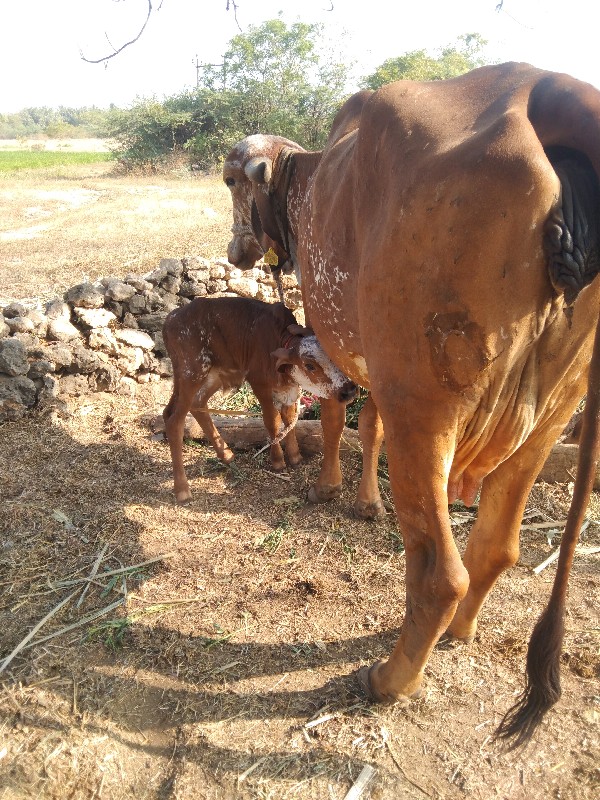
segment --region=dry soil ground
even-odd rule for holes
[[[472,646],[435,651],[428,667],[426,695],[407,710],[371,706],[359,696],[353,676],[357,667],[389,652],[397,635],[404,608],[404,559],[393,514],[376,523],[357,522],[350,513],[360,471],[358,454],[344,455],[345,488],[340,500],[316,508],[305,504],[306,492],[318,471],[318,457],[283,478],[270,473],[262,456],[241,452],[231,468],[222,467],[202,444],[185,448],[194,499],[186,508],[173,503],[168,447],[151,436],[144,416],[165,404],[169,385],[142,386],[136,399],[101,394],[74,399],[66,419],[37,416],[0,427],[0,659],[4,659],[44,617],[65,601],[5,668],[0,699],[0,798],[177,798],[183,800],[238,798],[344,798],[365,766],[375,769],[362,798],[573,798],[591,800],[600,792],[600,619],[598,555],[578,555],[572,576],[563,665],[563,697],[527,750],[505,754],[490,740],[496,724],[521,687],[526,641],[549,592],[555,568],[532,572],[558,544],[551,528],[534,526],[565,518],[570,486],[537,485],[529,502],[520,563],[502,578],[482,614],[480,631]],[[22,210],[44,203],[43,229],[34,238],[1,240],[0,295],[15,298],[44,295],[89,275],[151,269],[161,256],[224,254],[227,235],[226,194],[210,180],[167,178],[149,181],[90,175],[0,186],[4,214],[14,190],[16,212],[3,232],[28,227]],[[456,538],[463,548],[474,514],[453,510]],[[80,204],[26,193],[58,191],[94,199]],[[586,545],[600,544],[600,526],[593,522],[584,534]],[[600,519],[596,496],[589,516]],[[219,216],[210,220],[202,209],[211,207]],[[105,209],[102,227],[95,212]]]

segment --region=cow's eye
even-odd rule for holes
[[[311,372],[315,371],[315,366],[311,363],[305,363],[305,367],[308,372]]]
[[[235,185],[235,179],[232,177],[227,177],[226,179],[225,177],[225,182],[228,187],[231,187]]]

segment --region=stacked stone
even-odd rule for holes
[[[201,258],[162,259],[157,269],[143,276],[127,275],[122,279],[105,278],[95,283],[84,283],[71,287],[62,298],[47,303],[44,310],[28,308],[24,303],[14,302],[4,307],[0,316],[0,422],[21,418],[30,408],[65,409],[64,396],[106,391],[134,395],[138,383],[157,381],[172,374],[171,364],[165,350],[161,332],[164,319],[169,311],[198,297],[239,295],[274,303],[278,298],[275,283],[267,266],[243,272],[222,260],[211,262]],[[301,296],[294,276],[283,276],[287,304],[292,308],[300,308]]]

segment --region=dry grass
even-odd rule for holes
[[[197,176],[185,170],[143,178],[115,174],[115,164],[110,162],[88,166],[25,171],[0,175],[0,305],[12,299],[27,298],[52,299],[80,281],[113,275],[121,277],[130,272],[142,274],[155,268],[163,257],[203,256],[209,258],[223,256],[230,226],[231,202],[229,192],[218,175],[211,178]]]
[[[357,522],[350,513],[361,467],[357,453],[344,455],[345,488],[339,501],[317,508],[306,505],[306,492],[319,470],[316,458],[280,481],[267,470],[265,458],[241,453],[231,468],[224,468],[203,445],[186,448],[186,467],[195,497],[188,507],[174,505],[168,447],[151,436],[143,419],[166,401],[170,388],[167,383],[144,386],[136,399],[101,394],[71,400],[72,416],[59,420],[38,416],[0,427],[0,614],[0,661],[61,601],[73,594],[7,667],[0,692],[0,800],[24,798],[223,800],[227,798],[342,800],[366,764],[376,771],[362,798],[507,798],[514,800],[555,797],[592,800],[600,788],[600,601],[599,556],[577,556],[571,583],[563,673],[564,696],[528,751],[505,755],[489,739],[494,727],[521,687],[526,639],[548,593],[555,566],[535,576],[532,571],[555,547],[543,530],[525,530],[520,563],[502,578],[482,614],[480,631],[473,646],[435,651],[427,668],[425,697],[406,709],[371,707],[357,694],[353,671],[390,651],[404,612],[404,561],[393,514],[375,523]],[[49,267],[38,274],[2,274],[2,292],[18,298],[78,281],[85,274],[124,273],[128,258],[151,269],[162,256],[224,254],[229,222],[218,184],[203,179],[161,178],[149,183],[102,175],[14,184],[23,211],[36,191],[100,192],[97,200],[52,211],[48,228],[36,239],[10,243],[12,256]],[[528,505],[529,523],[565,518],[570,487],[537,485]],[[461,549],[465,544],[472,517],[457,517],[454,531]],[[201,209],[210,206],[221,214],[214,226],[202,226]],[[586,545],[600,544],[600,527],[594,522],[585,533]],[[152,263],[141,253],[142,227],[151,238]],[[95,208],[103,214],[103,247],[93,247],[101,233]],[[70,246],[63,244],[60,218],[69,232]],[[10,224],[15,231],[24,220],[17,213]],[[597,496],[591,514],[600,517]]]

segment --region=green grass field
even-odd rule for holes
[[[16,151],[0,151],[0,172],[7,172],[25,170],[40,169],[59,166],[97,163],[110,160],[112,156],[111,153],[97,152],[80,152],[38,151],[14,150]]]

